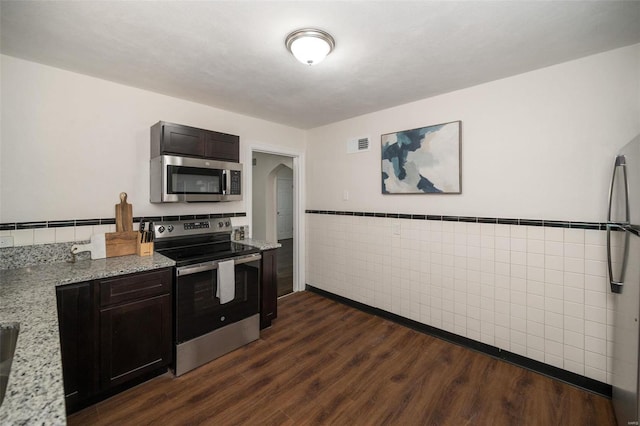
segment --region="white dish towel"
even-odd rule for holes
[[[224,304],[232,301],[235,297],[235,264],[234,260],[229,260],[227,261],[219,262],[217,272],[217,286],[216,295],[220,300],[220,304]]]

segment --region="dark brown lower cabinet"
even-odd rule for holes
[[[101,388],[105,389],[122,384],[145,373],[152,371],[169,364],[172,355],[171,344],[171,299],[169,295],[164,295],[107,308],[100,311],[100,370],[101,374],[100,381]]]
[[[276,249],[268,250],[262,252],[262,269],[261,292],[261,304],[260,327],[262,329],[269,327],[272,321],[277,318],[277,260]]]
[[[165,371],[172,359],[172,269],[162,269],[89,282],[57,287],[57,296],[65,394],[67,412],[71,413],[98,400],[111,395],[119,387],[123,388],[155,372]]]
[[[63,363],[63,376],[66,406],[69,413],[81,408],[83,401],[95,394],[97,381],[98,369],[96,363],[96,346],[98,342],[95,338],[97,332],[91,282],[82,283],[56,287],[60,335],[61,339],[61,352]]]

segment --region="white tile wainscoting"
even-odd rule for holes
[[[324,214],[307,214],[307,283],[322,290],[544,363],[605,383],[611,384],[612,348],[612,297],[608,288],[606,261],[606,232],[601,230],[428,220],[401,219]]]

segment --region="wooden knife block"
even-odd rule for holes
[[[154,242],[145,243],[141,243],[139,238],[138,237],[137,244],[137,254],[140,256],[149,256],[153,255],[154,246]]]

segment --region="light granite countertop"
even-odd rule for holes
[[[55,286],[174,266],[174,261],[156,253],[150,257],[126,256],[95,260],[84,260],[73,263],[53,263],[14,269],[0,270],[0,323],[20,322],[20,330],[5,399],[0,409],[0,425],[23,425],[30,424],[51,425],[66,424]]]
[[[281,244],[277,242],[271,242],[255,239],[248,238],[250,239],[238,240],[234,240],[234,242],[255,247],[261,250],[267,250],[279,248],[281,247]]]

